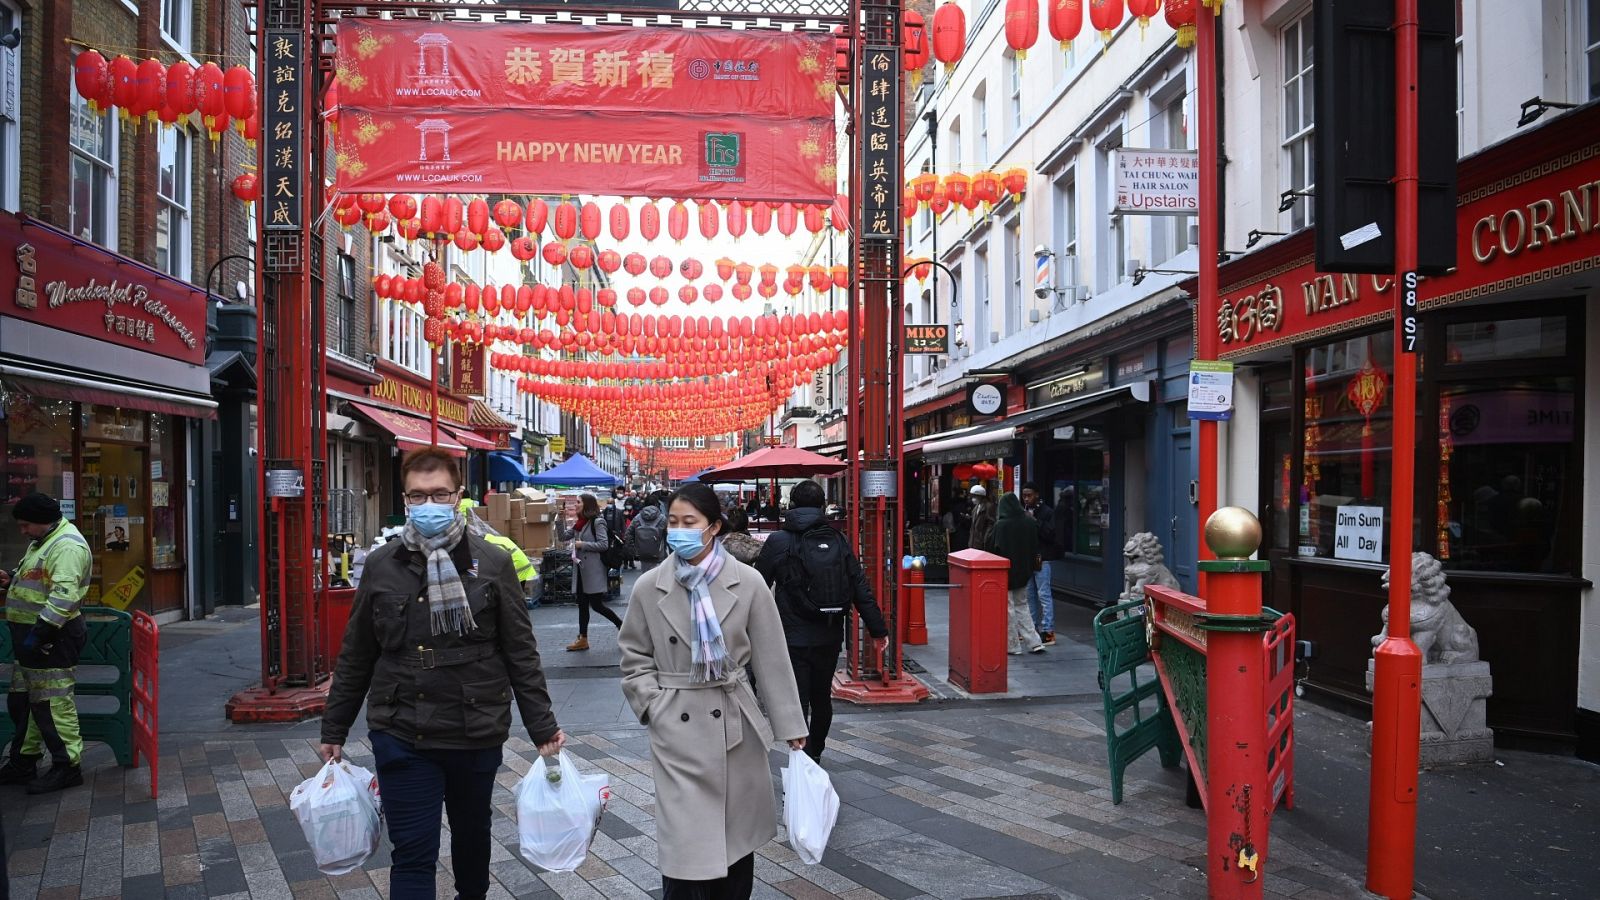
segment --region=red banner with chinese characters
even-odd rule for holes
[[[659,115],[568,110],[531,115],[519,110],[409,113],[400,111],[343,113],[338,134],[338,188],[342,193],[452,191],[480,193],[607,194],[832,203],[835,193],[833,120]]]
[[[1423,311],[1600,268],[1600,227],[1595,227],[1600,178],[1600,143],[1592,143],[1565,156],[1563,166],[1524,156],[1517,160],[1522,169],[1473,188],[1463,178],[1458,210],[1458,268],[1445,275],[1421,279],[1418,304]],[[1309,230],[1284,241],[1284,253],[1303,246],[1304,256],[1292,259],[1268,278],[1223,286],[1217,320],[1197,324],[1218,330],[1222,358],[1233,358],[1267,348],[1391,320],[1394,306],[1393,276],[1324,273],[1316,270]]]
[[[486,394],[486,347],[482,345],[457,344],[453,349],[451,367],[451,392],[461,396],[481,396]]]
[[[39,221],[0,212],[0,276],[0,314],[197,365],[205,362],[206,296],[202,291],[100,248],[79,241]],[[80,360],[76,363],[93,368],[92,361]]]
[[[832,35],[825,33],[509,22],[492,22],[341,20],[337,40],[338,97],[342,108],[383,109],[562,109],[783,118],[833,118],[836,70]]]

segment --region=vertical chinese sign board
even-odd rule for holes
[[[266,231],[300,232],[303,224],[304,138],[301,107],[306,73],[303,32],[269,28],[267,35],[264,102],[263,206],[264,224]]]
[[[862,212],[861,238],[868,241],[896,241],[899,236],[901,195],[896,186],[896,174],[900,168],[898,133],[900,114],[899,80],[895,76],[899,71],[899,49],[894,46],[869,46],[864,50],[863,66],[866,95],[861,131],[862,182],[861,187]]]
[[[486,347],[480,344],[471,346],[462,343],[456,347],[452,355],[451,392],[461,396],[483,396],[487,393],[486,376]]]

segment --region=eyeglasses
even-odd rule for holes
[[[429,502],[440,503],[450,503],[454,501],[459,493],[459,489],[453,490],[440,490],[429,493],[412,491],[404,494],[404,499],[407,504],[414,506]]]

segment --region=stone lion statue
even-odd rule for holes
[[[1162,545],[1153,533],[1143,532],[1134,535],[1126,542],[1123,553],[1125,562],[1124,569],[1125,591],[1118,597],[1120,603],[1144,599],[1144,587],[1149,584],[1177,589],[1181,586],[1165,565]]]
[[[1423,655],[1424,664],[1474,662],[1479,660],[1479,645],[1475,630],[1465,622],[1450,600],[1450,590],[1440,562],[1428,553],[1414,552],[1411,559],[1412,574],[1410,612],[1411,637]],[[1383,630],[1371,640],[1375,649],[1386,636],[1389,619],[1389,606],[1385,605],[1382,612]],[[1385,591],[1389,586],[1389,573],[1387,569],[1381,579]]]

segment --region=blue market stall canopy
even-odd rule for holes
[[[496,483],[511,482],[519,484],[527,483],[532,477],[520,459],[510,453],[502,451],[498,451],[487,454],[488,463],[489,481]]]
[[[528,478],[529,482],[536,485],[557,486],[588,486],[593,485],[614,486],[619,483],[620,479],[598,468],[592,461],[582,454],[576,454],[564,462],[546,471]]]

